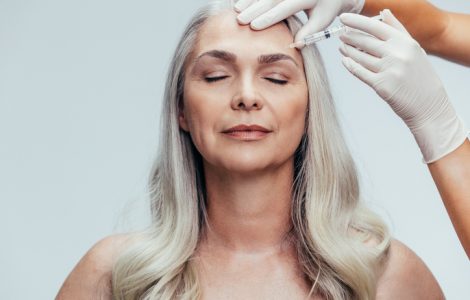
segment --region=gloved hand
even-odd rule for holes
[[[349,27],[360,30],[347,32],[339,37],[344,42],[340,47],[340,51],[344,56],[342,62],[349,71],[374,89],[380,97],[385,100],[410,129],[423,155],[422,163],[431,163],[441,158],[454,150],[464,142],[469,133],[464,121],[460,119],[449,100],[442,83],[430,64],[424,51],[389,10],[383,10],[382,15],[384,22],[359,15],[346,13],[340,16],[341,22]]]
[[[307,14],[308,20],[295,36],[295,42],[302,40],[306,35],[324,30],[334,20],[336,16],[343,12],[361,13],[365,0],[239,0],[235,6],[235,10],[240,13],[237,18],[240,24],[250,24],[251,28],[257,30],[264,29],[302,10]]]

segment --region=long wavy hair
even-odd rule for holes
[[[321,56],[315,47],[309,46],[301,50],[309,93],[308,109],[306,113],[306,131],[295,153],[291,209],[292,228],[298,259],[304,274],[311,284],[309,298],[315,293],[327,299],[374,299],[379,267],[390,245],[390,236],[385,225],[379,217],[361,204],[358,174],[340,127]],[[188,24],[178,44],[170,65],[165,89],[161,128],[163,130],[159,144],[158,154],[149,179],[149,188],[152,222],[147,228],[134,234],[135,238],[120,255],[112,269],[112,290],[114,299],[199,299],[202,295],[193,258],[199,240],[207,221],[205,183],[201,156],[196,149],[189,134],[179,129],[178,115],[182,99],[186,65],[196,43],[201,26],[209,17],[233,8],[233,0],[215,0],[197,11]],[[303,23],[294,15],[283,21],[294,36]]]

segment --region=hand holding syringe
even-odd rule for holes
[[[300,47],[300,48],[317,42],[323,40],[327,39],[333,36],[336,36],[348,31],[352,29],[344,25],[340,25],[338,26],[332,27],[322,31],[308,35],[300,41],[290,44],[289,47],[292,48],[296,47],[296,48]],[[375,19],[382,21],[384,19],[383,18],[381,14],[370,18]]]

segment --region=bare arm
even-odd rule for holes
[[[451,153],[432,163],[428,164],[429,169],[453,224],[461,243],[466,251],[468,257],[470,258],[470,140],[466,139],[464,143]]]
[[[441,10],[424,0],[408,0],[404,1],[388,0],[366,0],[362,13],[367,16],[377,15],[383,8],[389,8],[392,12],[426,51],[428,53],[465,65],[470,66],[470,36],[467,29],[470,28],[470,15],[448,12]]]
[[[122,246],[125,239],[125,235],[113,235],[102,239],[95,244],[84,256],[78,263],[66,279],[56,297],[56,300],[81,299],[98,299],[103,300],[107,299],[112,300],[111,279],[111,273],[112,265],[120,247]]]
[[[404,300],[441,300],[445,299],[444,295],[438,283],[431,272],[424,263],[415,253],[402,243],[396,240],[392,240],[389,250],[387,259],[384,264],[382,272],[378,279],[376,300],[393,300],[397,299]]]

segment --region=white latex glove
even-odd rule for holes
[[[404,121],[411,131],[423,155],[422,163],[430,163],[436,161],[454,150],[464,142],[469,133],[464,121],[460,119],[449,100],[442,83],[430,64],[424,51],[389,10],[383,10],[383,22],[359,15],[346,13],[340,16],[341,22],[347,26],[365,32],[351,31],[345,33],[339,37],[344,42],[339,49],[343,55],[343,64],[350,72],[374,89],[380,97],[384,99],[398,116]]]
[[[306,35],[324,30],[335,18],[339,14],[344,12],[361,13],[365,0],[238,0],[235,6],[235,10],[240,13],[237,18],[240,24],[250,24],[251,29],[259,30],[264,29],[302,10],[307,14],[308,20],[295,36],[295,42],[302,40]]]

